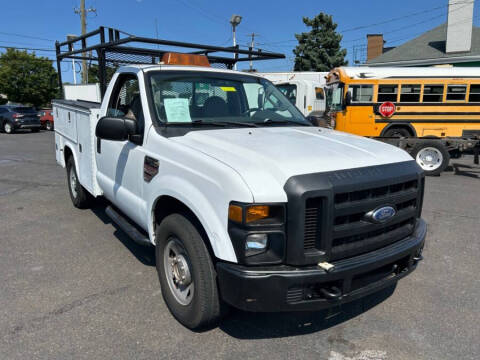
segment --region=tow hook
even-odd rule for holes
[[[334,286],[330,287],[332,288],[323,288],[319,289],[319,292],[328,300],[340,300],[341,296],[342,296],[342,292],[338,287]]]

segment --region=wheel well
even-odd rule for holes
[[[412,125],[410,124],[390,124],[384,128],[381,133],[382,138],[383,137],[387,131],[394,129],[404,129],[408,131],[411,136],[416,137],[416,132]]]
[[[198,218],[194,213],[189,207],[179,200],[175,198],[170,196],[165,195],[158,198],[155,203],[153,213],[153,229],[155,234],[156,228],[162,221],[165,217],[175,213],[181,214],[191,221],[200,233],[209,252],[213,262],[215,258],[215,256],[212,248],[207,234],[203,226]]]
[[[67,164],[68,160],[72,155],[73,157],[73,153],[71,149],[67,146],[65,147],[64,148],[64,159],[65,165]]]

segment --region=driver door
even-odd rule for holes
[[[97,139],[96,153],[97,169],[97,180],[104,193],[105,197],[111,201],[127,215],[134,220],[141,223],[140,211],[142,192],[143,170],[145,153],[143,147],[144,116],[139,91],[139,83],[136,75],[125,73],[118,77],[109,102],[106,117],[128,117],[136,120],[138,129],[141,136],[137,139],[122,141],[113,141],[102,139]]]

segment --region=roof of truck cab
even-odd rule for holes
[[[128,71],[128,69],[135,69],[140,70],[144,72],[157,71],[197,71],[210,72],[225,73],[247,75],[245,76],[262,77],[258,74],[238,71],[218,68],[200,66],[180,65],[168,65],[157,64],[153,65],[129,65],[120,67],[119,70],[120,72],[124,71]]]

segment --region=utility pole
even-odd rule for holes
[[[88,12],[92,12],[96,13],[96,9],[91,7],[87,9],[85,7],[85,0],[81,0],[80,3],[80,8],[75,8],[74,10],[76,14],[80,14],[81,22],[81,29],[82,35],[86,34],[87,25],[86,20],[86,15]],[[88,80],[88,76],[87,71],[88,71],[86,58],[87,55],[84,51],[81,56],[85,58],[83,60],[82,58],[82,84],[86,84]]]
[[[254,44],[255,36],[258,36],[258,34],[253,33],[248,36],[251,36],[251,41],[250,46],[251,50],[253,50],[255,43]],[[249,63],[250,65],[250,72],[254,71],[253,70],[253,62],[251,59]]]

